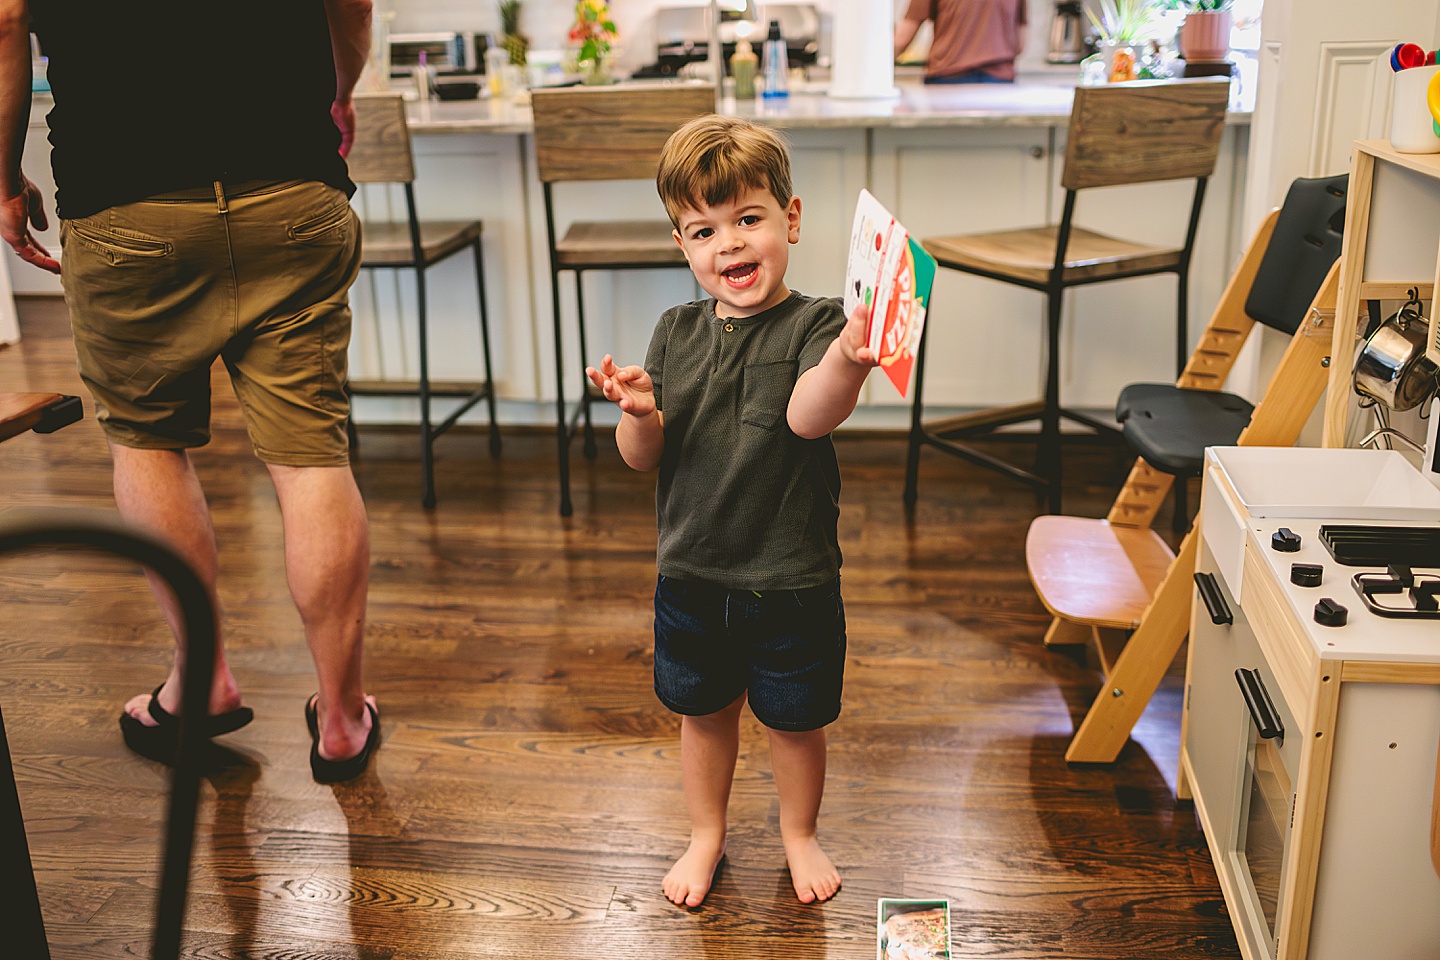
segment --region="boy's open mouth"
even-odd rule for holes
[[[728,267],[721,272],[731,286],[745,286],[754,278],[758,270],[758,264],[754,262],[749,262]]]

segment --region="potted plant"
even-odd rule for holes
[[[605,0],[579,0],[575,7],[575,20],[569,32],[569,39],[578,46],[576,61],[583,82],[590,84],[605,84],[611,82],[609,70],[609,59],[617,31]]]
[[[1224,61],[1229,51],[1233,17],[1232,10],[1233,0],[1188,0],[1185,19],[1178,33],[1178,46],[1180,54],[1187,62]]]
[[[1159,7],[1156,0],[1098,0],[1095,8],[1086,6],[1086,13],[1097,32],[1097,52],[1104,58],[1105,78],[1113,82],[1136,79],[1135,71],[1148,43],[1154,38],[1159,19]]]
[[[500,0],[498,5],[502,24],[502,37],[499,45],[509,54],[509,64],[522,67],[526,66],[529,43],[529,39],[520,32],[519,20],[522,9],[522,0]]]

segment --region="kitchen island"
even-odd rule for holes
[[[928,86],[903,78],[893,100],[838,100],[804,84],[785,100],[722,101],[721,110],[783,129],[792,146],[795,188],[803,203],[802,241],[792,251],[788,285],[806,294],[841,294],[854,199],[866,187],[918,236],[1056,223],[1064,193],[1059,184],[1074,79],[1043,73],[1009,85]],[[503,423],[553,423],[553,340],[543,205],[532,152],[530,110],[525,102],[482,100],[410,103],[422,216],[482,219],[495,371]],[[1043,299],[1030,291],[942,271],[933,296],[926,404],[957,409],[1028,401],[1039,394],[1043,376]],[[1174,279],[1151,277],[1071,291],[1067,301],[1062,392],[1070,405],[1107,409],[1122,385],[1138,380],[1173,380]],[[590,363],[609,351],[623,362],[641,362],[654,324],[664,308],[701,295],[687,271],[654,270],[585,276]],[[1197,334],[1221,292],[1241,248],[1240,210],[1248,145],[1249,106],[1233,104],[1199,228],[1190,289],[1191,330]],[[413,277],[367,270],[352,294],[356,317],[351,374],[367,380],[416,377]],[[1191,187],[1184,181],[1086,191],[1076,219],[1088,227],[1150,243],[1181,243]],[[468,381],[480,376],[474,282],[469,265],[461,257],[431,270],[432,377]],[[570,219],[664,217],[652,183],[558,184],[555,203],[561,232]],[[903,427],[908,407],[883,377],[868,384],[850,426]],[[49,105],[37,98],[27,143],[26,170],[38,183],[49,175],[43,116]],[[358,421],[415,420],[414,404],[402,398],[357,398]],[[384,187],[364,187],[355,200],[365,217],[404,217],[401,195]],[[572,398],[582,376],[573,331],[573,294],[568,274],[562,280]],[[15,261],[10,268],[18,292],[59,292],[53,279]]]

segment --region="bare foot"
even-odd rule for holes
[[[662,882],[662,888],[667,898],[674,904],[693,908],[701,904],[709,891],[717,868],[725,850],[725,842],[723,836],[717,841],[693,837],[687,850],[672,867]]]
[[[807,903],[826,901],[835,895],[841,887],[840,877],[833,863],[823,850],[814,836],[783,842],[794,888],[800,902]]]

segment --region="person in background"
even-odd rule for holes
[[[1027,19],[1025,0],[909,0],[908,8],[896,27],[893,49],[897,58],[909,47],[921,25],[928,20],[933,22],[933,38],[926,65],[924,83],[1007,83],[1015,80],[1015,59],[1024,48]]]
[[[98,0],[0,0],[0,234],[24,261],[62,276],[82,379],[94,398],[112,456],[115,499],[122,516],[174,545],[214,595],[219,554],[209,508],[188,451],[209,442],[210,368],[218,355],[228,369],[255,453],[268,466],[283,516],[287,578],[317,670],[319,693],[305,704],[314,778],[328,783],[352,778],[364,771],[380,730],[375,699],[363,693],[362,656],[369,564],[368,519],[347,459],[346,351],[350,333],[348,290],[359,269],[359,223],[348,202],[354,191],[343,156],[355,132],[352,94],[370,46],[371,0],[249,0],[240,7],[172,0],[140,4]],[[178,642],[172,668],[160,686],[127,702],[119,720],[128,746],[145,756],[169,761],[176,751],[183,659],[178,606],[160,581],[151,583]],[[20,164],[30,112],[32,28],[42,43],[55,103],[48,116],[64,262],[57,262],[30,232],[47,228],[43,200]],[[218,639],[206,730],[212,737],[244,726],[251,718]]]
[[[712,115],[694,119],[671,135],[661,156],[656,185],[697,283],[713,298],[671,308],[659,320],[644,365],[619,367],[609,355],[587,375],[623,411],[616,442],[629,467],[658,471],[658,577],[655,595],[655,691],[665,707],[681,715],[682,783],[692,830],[688,848],[663,879],[662,890],[673,903],[694,908],[703,902],[726,846],[728,800],[738,754],[740,717],[745,703],[768,730],[782,839],[793,887],[802,904],[830,899],[840,888],[839,873],[816,839],[826,768],[826,727],[839,717],[846,645],[838,536],[840,474],[830,431],[850,415],[875,357],[866,345],[866,311],[861,307],[847,322],[840,300],[802,296],[785,286],[789,247],[799,240],[801,203],[793,193],[788,150],[778,133],[745,120]]]

